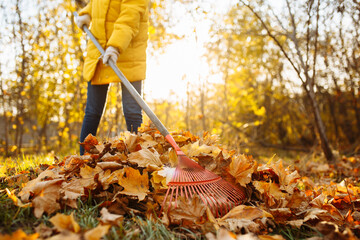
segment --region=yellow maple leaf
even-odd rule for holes
[[[85,187],[91,189],[95,189],[96,187],[95,176],[104,170],[97,166],[94,168],[89,167],[91,166],[85,165],[84,167],[80,168],[80,176],[82,177],[83,181],[82,180],[83,187]]]
[[[235,181],[245,188],[246,184],[250,183],[252,177],[252,173],[254,172],[257,167],[257,162],[255,161],[251,158],[244,155],[240,155],[233,157],[231,163],[230,163],[228,172],[237,180]]]
[[[80,227],[78,223],[74,220],[73,211],[70,215],[66,215],[64,214],[58,213],[50,219],[50,221],[55,227],[59,232],[66,231],[77,233],[80,231]]]
[[[124,171],[122,169],[112,172],[109,169],[104,172],[101,172],[99,175],[99,180],[104,190],[108,189],[110,185],[110,184],[118,182],[118,175]]]
[[[149,186],[148,183],[149,181],[147,172],[144,170],[143,174],[141,175],[139,171],[139,170],[130,167],[124,168],[122,172],[118,175],[118,184],[124,187],[124,190],[120,193],[127,195],[133,196],[137,196],[139,200],[140,201],[144,200],[149,190]]]

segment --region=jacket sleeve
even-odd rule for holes
[[[121,6],[121,11],[118,18],[115,23],[113,31],[107,43],[107,46],[111,46],[116,47],[119,51],[121,53],[128,47],[133,37],[137,35],[139,31],[139,28],[142,15],[145,13],[147,6],[146,7],[147,1],[145,0],[123,0]]]
[[[90,1],[86,6],[79,11],[79,16],[85,15],[86,14],[90,15],[91,18],[91,8],[92,2]]]

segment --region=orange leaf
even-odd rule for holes
[[[18,229],[17,231],[9,235],[2,235],[0,232],[0,240],[34,240],[38,239],[39,235],[39,233],[35,233],[30,235],[27,235],[27,234],[22,231],[24,230]]]
[[[118,176],[118,184],[124,187],[124,190],[120,193],[127,195],[133,196],[137,196],[139,200],[140,201],[144,200],[149,190],[148,180],[149,181],[147,172],[144,170],[143,174],[141,176],[140,171],[130,167],[128,167],[123,169],[122,173]]]
[[[80,231],[80,227],[78,223],[74,220],[73,211],[70,215],[60,214],[62,213],[57,213],[54,217],[50,218],[50,221],[55,227],[59,232],[66,231],[77,233]]]
[[[84,236],[85,240],[100,240],[103,236],[107,234],[109,229],[112,226],[110,225],[100,225],[100,223],[97,227],[90,230],[85,233]]]
[[[251,158],[244,155],[239,155],[235,157],[234,157],[231,162],[229,166],[229,171],[228,171],[236,180],[236,182],[245,187],[251,180],[252,174],[255,170],[257,167],[257,163]]]

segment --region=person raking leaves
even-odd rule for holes
[[[148,34],[148,0],[91,0],[79,13],[79,17],[74,21],[81,30],[84,24],[89,27],[91,22],[91,31],[105,50],[103,57],[94,44],[90,40],[87,44],[87,54],[85,58],[83,73],[84,80],[88,81],[87,94],[87,100],[80,138],[81,143],[90,133],[95,136],[103,113],[106,101],[109,84],[121,81],[119,79],[108,64],[110,59],[116,63],[116,64],[139,93],[141,94],[142,83],[146,75],[146,53]],[[122,101],[123,111],[128,131],[137,133],[138,128],[142,122],[142,112],[141,108],[129,93],[127,89],[122,84]],[[84,149],[80,145],[80,154],[84,155]]]

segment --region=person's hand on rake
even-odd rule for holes
[[[116,63],[119,56],[119,51],[114,47],[110,46],[106,48],[104,55],[102,59],[104,64],[107,65],[109,65],[109,61],[111,60],[115,63]]]
[[[91,18],[89,14],[83,14],[85,15],[78,16],[75,21],[76,25],[82,30],[83,30],[83,26],[89,27],[90,26]]]

